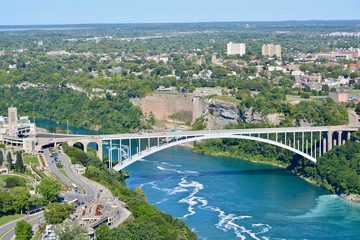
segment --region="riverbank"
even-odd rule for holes
[[[231,152],[216,152],[202,151],[198,151],[195,147],[191,147],[193,152],[200,154],[213,156],[220,157],[227,157],[249,161],[254,163],[258,163],[270,165],[279,167],[283,168],[287,168],[289,166],[288,165],[274,159],[267,159],[260,155],[251,156],[246,154],[245,154],[240,157],[230,153]],[[258,158],[256,159],[253,158]]]
[[[342,198],[348,201],[358,204],[360,204],[360,195],[358,194],[340,194],[342,195],[338,195]]]

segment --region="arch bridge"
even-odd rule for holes
[[[315,163],[318,157],[322,156],[325,152],[329,151],[335,146],[341,145],[350,139],[351,132],[357,131],[360,126],[322,126],[318,127],[298,127],[276,128],[241,129],[223,130],[186,131],[182,132],[166,132],[127,134],[101,135],[52,135],[53,138],[46,137],[38,138],[38,146],[42,146],[48,144],[55,144],[65,142],[72,146],[76,145],[86,151],[91,147],[95,149],[98,157],[102,160],[104,155],[107,155],[109,159],[109,167],[118,171],[145,157],[162,150],[175,146],[187,143],[209,139],[220,139],[227,138],[249,140],[266,143],[289,150]]]

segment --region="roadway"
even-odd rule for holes
[[[255,134],[287,133],[317,132],[336,131],[356,131],[360,126],[359,124],[355,125],[328,126],[301,127],[293,127],[271,128],[265,128],[243,129],[236,129],[214,130],[186,131],[180,132],[157,132],[147,133],[125,134],[116,134],[92,136],[87,136],[87,138],[93,138],[105,140],[128,139],[154,138],[173,137],[193,136],[212,135],[223,135],[225,136],[231,134],[231,135],[236,134],[242,135]],[[78,140],[81,141],[81,136]]]
[[[82,136],[88,136],[86,135],[82,135],[66,134],[49,133],[42,132],[44,133],[40,133],[36,134],[36,137],[39,138],[54,138],[52,139],[61,138],[72,138]]]
[[[76,199],[82,202],[87,202],[95,198],[97,192],[93,189],[100,189],[96,184],[92,185],[90,181],[86,178],[80,175],[75,173],[75,171],[69,162],[67,161],[66,156],[62,151],[58,152],[59,161],[63,164],[63,168],[69,177],[69,179],[61,173],[56,166],[56,164],[53,157],[50,157],[51,153],[50,153],[49,149],[45,149],[43,155],[49,169],[53,173],[62,181],[70,186],[73,182],[78,185],[80,185],[85,188],[86,192],[85,194],[70,193],[68,194],[61,194],[69,201]],[[0,227],[0,234],[6,232],[1,238],[1,240],[12,240],[15,236],[15,231],[14,229],[18,221],[23,220],[27,221],[33,226],[44,220],[43,210],[41,212],[26,216],[22,218],[15,220]]]
[[[93,135],[76,135],[54,134],[38,134],[37,137],[39,140],[43,140],[49,142],[59,140],[69,140],[75,138],[81,142],[81,140],[100,140],[123,139],[130,139],[167,137],[196,136],[202,135],[237,134],[253,134],[274,133],[313,132],[336,131],[352,131],[356,130],[360,126],[358,122],[352,119],[351,123],[358,123],[353,125],[327,126],[301,127],[268,128],[242,129],[213,130],[187,131],[181,131],[173,132],[169,131],[165,132],[134,133],[124,134]]]
[[[358,125],[359,123],[359,115],[357,115],[355,111],[351,109],[348,109],[349,123],[349,125]]]
[[[15,220],[4,225],[0,226],[0,234],[5,233],[1,238],[1,240],[12,240],[15,236],[15,229],[16,223],[22,220],[24,220],[28,222],[33,226],[42,222],[45,220],[44,217],[44,211],[43,211],[30,215],[28,215],[22,218]]]
[[[72,180],[68,178],[60,172],[56,165],[56,160],[55,162],[54,157],[49,157],[53,154],[51,153],[50,153],[49,149],[45,149],[43,154],[44,160],[45,160],[47,164],[46,164],[48,168],[50,171],[51,172],[56,175],[56,177],[62,181],[64,183],[70,187],[73,182]]]
[[[79,199],[79,201],[87,202],[95,198],[97,193],[97,186],[93,184],[90,180],[84,177],[80,174],[77,174],[73,166],[68,158],[62,150],[61,149],[58,153],[59,160],[63,166],[63,168],[69,177],[75,184],[79,186],[81,191],[82,191],[82,187],[86,190],[85,194],[80,194],[76,196],[72,194],[64,194],[64,198],[65,196],[69,200],[70,197],[73,197]]]
[[[62,150],[58,151],[57,150],[58,162],[62,164],[62,169],[66,171],[67,176],[66,176],[60,172],[56,165],[56,160],[55,162],[54,157],[50,157],[51,153],[50,153],[49,149],[45,149],[43,155],[46,161],[50,171],[56,175],[59,179],[69,186],[73,183],[79,187],[79,193],[74,193],[63,194],[61,195],[68,201],[72,200],[77,199],[82,202],[87,202],[95,198],[96,194],[96,187],[92,184],[91,184],[89,180],[81,175],[76,173],[74,168],[67,158],[66,154]],[[85,193],[83,192],[83,188],[85,189]]]

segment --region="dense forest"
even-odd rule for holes
[[[110,189],[113,194],[126,203],[127,208],[132,212],[132,216],[117,228],[109,229],[106,225],[102,225],[96,232],[97,239],[109,240],[124,239],[142,239],[146,240],[165,239],[197,239],[196,235],[186,226],[184,222],[160,211],[155,207],[147,203],[146,197],[142,190],[138,188],[133,191],[127,188],[124,181],[126,175],[123,171],[119,173],[108,169],[105,164],[98,159],[93,153],[86,153],[79,149],[72,147],[64,146],[65,153],[71,158],[73,164],[78,163],[87,167],[85,176],[100,183]]]
[[[315,101],[302,101],[297,104],[292,104],[286,103],[286,93],[290,90],[283,89],[278,87],[274,87],[272,83],[266,88],[262,89],[257,95],[253,94],[248,90],[244,90],[236,92],[236,98],[240,100],[239,107],[241,111],[251,108],[255,111],[260,112],[265,115],[275,113],[279,113],[284,115],[284,117],[280,124],[282,126],[299,126],[301,121],[306,121],[315,125],[321,126],[330,125],[340,125],[348,123],[348,114],[345,105],[340,105],[329,99],[324,98],[323,102]]]
[[[105,99],[99,98],[89,99],[86,94],[76,92],[66,89],[59,89],[57,88],[44,90],[35,88],[31,88],[23,90],[16,88],[0,88],[0,108],[2,112],[0,114],[7,115],[6,111],[8,107],[12,105],[17,107],[19,112],[23,115],[27,115],[36,117],[49,118],[55,121],[65,122],[69,119],[69,124],[76,126],[92,129],[96,129],[106,133],[120,133],[127,132],[131,129],[142,128],[146,128],[146,126],[141,126],[140,120],[141,118],[141,110],[131,104],[128,98],[123,96],[113,96],[107,95]]]
[[[356,139],[351,140],[344,145],[335,147],[334,149],[326,153],[318,159],[317,164],[313,164],[308,161],[301,159],[296,166],[293,166],[293,170],[297,173],[316,182],[318,184],[326,188],[335,193],[343,193],[347,194],[351,193],[360,194],[360,142]],[[353,134],[354,135],[360,132]]]

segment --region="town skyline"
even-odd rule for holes
[[[296,5],[292,2],[281,0],[275,0],[270,5],[264,0],[258,0],[250,2],[246,2],[233,0],[227,0],[220,2],[214,1],[210,2],[202,0],[194,1],[187,0],[180,2],[166,2],[162,0],[156,0],[151,2],[142,0],[119,2],[112,0],[107,0],[100,3],[96,1],[72,1],[66,0],[59,3],[37,0],[29,2],[25,1],[15,2],[9,1],[2,3],[2,9],[5,9],[0,16],[0,25],[37,25],[66,24],[119,23],[181,23],[204,22],[220,22],[291,21],[322,20],[359,20],[359,15],[357,9],[360,9],[360,2],[355,0],[343,0],[340,6],[337,1],[327,1],[323,0],[315,1],[305,0]],[[342,7],[346,7],[346,11],[338,11]]]

